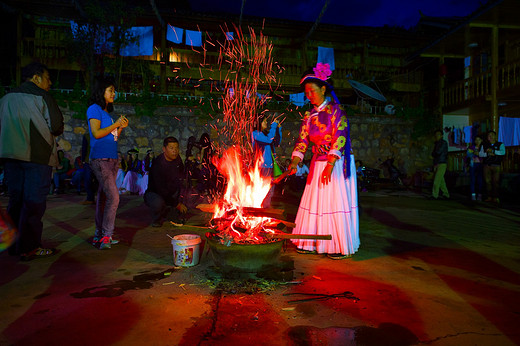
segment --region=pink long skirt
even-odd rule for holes
[[[360,245],[359,234],[359,228],[356,173],[354,156],[351,154],[350,171],[350,177],[345,180],[343,170],[343,160],[337,161],[332,173],[331,181],[326,186],[320,182],[320,176],[327,163],[323,161],[316,161],[311,181],[307,183],[300,203],[295,222],[296,226],[293,230],[292,234],[319,235],[332,235],[332,240],[295,239],[291,241],[300,249],[314,251],[319,253],[351,255],[357,251]]]

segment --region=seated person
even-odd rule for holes
[[[77,156],[75,159],[74,164],[74,168],[72,172],[72,183],[76,189],[78,194],[80,194],[81,193],[82,185],[84,178],[85,171],[83,161],[81,160],[81,156]]]
[[[141,162],[141,167],[142,167],[139,173],[138,174],[137,183],[136,181],[137,192],[140,196],[144,195],[147,189],[149,176],[149,171],[146,171],[145,167],[145,161],[143,160],[139,162]]]
[[[147,189],[148,183],[149,168],[151,167],[151,163],[153,159],[150,159],[148,152],[146,156],[143,160],[139,160],[139,166],[136,183],[135,184],[136,191],[135,193],[139,194],[141,197],[145,193]],[[146,161],[148,158],[149,162],[148,169],[146,168],[147,166]]]
[[[196,155],[193,151],[194,148],[198,148],[198,144],[194,136],[190,136],[188,139],[188,142],[185,159],[185,170],[187,182],[187,186],[189,187],[193,186],[194,181],[198,182],[201,178],[201,173],[200,169],[201,167],[200,158],[200,154]]]
[[[212,146],[209,134],[203,133],[198,143],[197,143],[201,150],[200,167],[200,177],[196,190],[203,194],[213,196],[223,190],[223,178],[216,167],[213,163],[213,159],[216,154]]]
[[[143,161],[143,170],[145,173],[150,171],[153,159],[154,159],[155,155],[153,151],[154,150],[149,149],[148,151],[147,149],[146,155]]]
[[[180,227],[183,223],[179,217],[179,213],[185,214],[187,210],[186,206],[182,202],[182,194],[184,182],[184,166],[182,160],[179,155],[179,143],[177,139],[173,137],[166,137],[163,142],[162,153],[154,159],[150,169],[149,176],[148,186],[144,196],[145,204],[151,209],[152,215],[152,227],[161,227],[164,218],[168,218],[175,225]]]
[[[118,150],[118,156],[119,164],[117,173],[116,178],[116,185],[120,193],[122,192],[122,186],[124,181],[125,173],[127,169],[127,164],[125,159],[122,155]]]
[[[307,179],[307,177],[309,173],[309,167],[305,164],[303,160],[299,162],[297,166],[297,170],[294,176],[291,176],[291,178],[289,182],[290,186],[293,191],[302,191],[304,190]]]
[[[139,187],[137,183],[140,176],[142,167],[141,166],[141,162],[138,158],[138,149],[132,149],[127,152],[128,156],[127,167],[127,171],[124,177],[123,182],[120,188],[120,193],[126,193],[139,194]]]
[[[58,150],[58,159],[59,163],[53,176],[54,186],[54,194],[63,193],[65,189],[60,184],[68,177],[69,177],[68,173],[70,169],[70,161],[65,155],[63,150]]]

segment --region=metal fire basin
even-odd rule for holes
[[[267,268],[277,266],[279,262],[283,241],[280,240],[268,243],[250,244],[237,244],[233,243],[229,246],[223,245],[216,240],[210,234],[207,238],[208,243],[215,266],[224,272],[229,272],[238,271],[248,273],[259,273]]]

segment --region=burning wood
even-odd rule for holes
[[[262,215],[257,215],[260,214],[268,214],[277,216],[281,216],[285,214],[285,212],[283,209],[265,208],[243,207],[241,208],[251,215],[258,216],[264,216]],[[196,206],[200,210],[206,212],[214,213],[217,207],[218,209],[219,205],[220,204],[200,204]]]
[[[275,218],[281,220],[280,217],[285,217],[285,211],[281,209],[265,208],[245,207],[241,207],[242,212],[244,216],[265,217]],[[200,204],[196,206],[201,211],[213,213],[219,208],[219,205],[213,204]],[[234,215],[237,209],[227,209],[226,212],[227,215]]]
[[[276,242],[282,239],[297,238],[301,237],[281,232],[281,228],[295,228],[295,224],[285,220],[285,211],[281,209],[267,208],[260,207],[271,187],[272,182],[270,178],[262,177],[260,170],[261,162],[256,162],[246,173],[242,164],[242,159],[235,149],[231,148],[226,151],[221,159],[214,162],[221,173],[227,177],[228,181],[227,187],[222,199],[217,204],[201,204],[196,207],[205,212],[214,213],[211,222],[211,228],[216,232],[214,239],[223,244],[229,245],[233,243],[240,244],[256,244]],[[304,239],[331,239],[330,236],[311,236],[305,235]]]
[[[282,223],[285,227],[290,228],[294,228],[296,224],[281,218],[285,216],[285,211],[281,209],[267,208],[242,207],[242,215],[249,217],[258,217],[271,218],[278,223]],[[219,205],[211,204],[200,204],[196,206],[200,210],[205,212],[214,213],[217,209]],[[237,210],[232,208],[231,210],[227,210],[225,216],[217,219],[214,218],[213,221],[224,221],[231,216],[236,214]]]

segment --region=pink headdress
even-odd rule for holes
[[[330,71],[330,66],[328,63],[322,64],[324,63],[317,63],[316,67],[313,68],[314,74],[315,72],[316,77],[324,81],[326,81],[328,78],[332,73],[331,69]]]
[[[314,74],[308,74],[303,77],[300,82],[301,85],[305,80],[310,79],[318,79],[325,83],[329,85],[327,81],[328,77],[332,74],[332,72],[328,63],[323,63],[319,62],[313,69]]]

